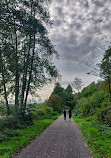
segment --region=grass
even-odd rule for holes
[[[90,117],[83,118],[79,115],[75,117],[73,117],[73,118],[78,125],[80,130],[81,131],[84,138],[88,145],[92,151],[92,155],[93,153],[94,158],[111,158],[111,127],[110,127],[107,125],[103,125],[97,122],[95,117],[94,116]]]
[[[6,139],[2,142],[0,142],[0,158],[9,158],[13,156],[17,151],[26,145],[37,136],[47,127],[56,119],[59,117],[57,116],[53,116],[53,117],[49,119],[39,120],[34,122],[34,124],[27,127],[23,129],[12,130],[6,129],[3,131],[3,134],[5,134],[7,139]]]

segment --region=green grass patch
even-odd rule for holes
[[[81,115],[79,115],[75,117],[73,117],[73,118],[78,125],[80,130],[81,131],[84,138],[88,145],[92,151],[94,157],[97,158],[111,158],[111,127],[110,127],[107,125],[103,125],[97,122],[95,117],[94,116],[90,117],[86,117],[84,118],[79,116]]]
[[[2,134],[1,138],[0,147],[0,158],[9,158],[15,154],[16,152],[27,144],[37,136],[47,127],[56,119],[57,119],[59,115],[55,115],[57,116],[52,116],[51,118],[35,121],[34,120],[34,124],[26,127],[27,128],[21,129],[12,130],[10,129],[6,129],[0,134]]]

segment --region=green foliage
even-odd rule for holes
[[[109,49],[105,51],[104,56],[99,66],[100,66],[100,76],[104,78],[108,86],[109,97],[110,103],[110,107],[111,105],[111,48],[109,48]]]
[[[64,88],[61,87],[60,83],[57,82],[55,85],[55,86],[51,95],[59,94],[57,95],[60,96],[62,98],[64,92]]]
[[[65,102],[66,106],[69,106],[72,110],[74,107],[74,97],[72,88],[70,84],[66,87],[65,92]]]
[[[99,81],[96,85],[94,82],[92,83],[87,87],[82,90],[80,97],[77,101],[77,104],[75,108],[75,112],[76,110],[77,112],[83,114],[81,115],[85,117],[95,115],[97,120],[97,121],[111,125],[110,108],[110,103],[109,96],[107,92],[105,87],[106,87],[104,80],[103,82],[101,82]]]
[[[6,115],[7,111],[6,107],[3,105],[3,102],[2,105],[0,103],[0,116],[2,116]]]
[[[75,117],[74,118],[74,119],[78,125],[81,131],[84,138],[88,144],[89,148],[90,147],[94,157],[97,158],[105,157],[106,158],[111,158],[111,138],[110,140],[111,136],[111,127],[110,127],[107,125],[98,123],[95,116],[87,117],[84,118],[79,115]]]
[[[81,95],[83,97],[87,97],[92,95],[97,89],[95,82],[93,82],[88,86],[86,87],[82,90]]]
[[[93,93],[92,96],[88,97],[87,98],[83,97],[78,101],[76,108],[78,107],[80,110],[80,112],[84,115],[82,116],[87,116],[92,115],[96,113],[97,113],[98,109],[100,109],[104,107],[106,104],[106,106],[110,105],[107,103],[109,103],[107,98],[107,94],[105,93],[103,92],[105,91],[97,91]],[[103,101],[106,100],[107,100],[107,102]]]
[[[2,142],[6,140],[8,140],[8,138],[16,136],[19,136],[19,132],[14,130],[6,129],[0,132],[0,142]]]
[[[111,108],[109,107],[105,107],[101,109],[98,109],[97,113],[95,114],[97,114],[97,118],[100,122],[108,124],[111,126]]]
[[[0,132],[0,142],[2,142],[6,140],[7,138],[8,137],[4,134],[1,134]]]
[[[60,83],[57,82],[55,85],[55,86],[51,95],[56,95],[57,94],[60,98],[61,96],[62,101],[61,104],[61,108],[64,109],[65,101],[65,94],[64,89],[65,88],[61,87]]]
[[[48,37],[48,33],[45,26],[52,24],[50,19],[49,12],[46,6],[51,1],[49,0],[44,1],[38,0],[40,1],[32,0],[34,1],[26,0],[28,1],[20,0],[15,0],[5,1],[1,0],[0,3],[0,20],[1,18],[0,27],[0,35],[1,33],[0,40],[1,44],[0,51],[0,93],[4,97],[8,112],[8,95],[11,94],[15,95],[15,101],[15,107],[16,111],[20,109],[22,115],[26,109],[28,113],[30,112],[26,108],[27,99],[29,94],[35,94],[35,92],[38,87],[42,87],[46,84],[54,80],[59,77],[59,73],[55,66],[53,62],[53,55],[58,55],[58,54]]]
[[[11,117],[11,115],[9,116],[0,118],[0,130],[3,130],[4,128],[15,129],[21,128],[24,127],[22,123],[24,122],[21,123],[19,119],[16,117],[12,115]]]
[[[109,48],[109,49],[105,51],[104,56],[102,60],[100,65],[101,73],[100,75],[104,78],[109,80],[109,77],[111,77],[111,48]]]
[[[76,106],[76,110],[78,113],[82,113],[83,116],[85,116],[89,115],[90,111],[89,101],[88,98],[81,98]]]
[[[96,109],[97,108],[101,108],[102,103],[104,100],[105,98],[106,100],[107,94],[104,93],[104,91],[97,91],[94,93],[93,94],[90,98],[90,103],[88,104],[91,104],[92,108]]]
[[[29,104],[27,107],[26,112],[23,118],[22,115],[20,113],[16,113],[16,117],[15,115],[5,116],[0,118],[0,131],[2,131],[7,128],[8,129],[20,129],[25,127],[30,124],[32,124],[34,120],[41,120],[47,118],[52,118],[53,116],[59,114],[55,112],[54,112],[52,107],[50,107],[46,106],[46,101],[45,103],[37,105],[38,104]]]
[[[0,157],[4,158],[8,158],[14,155],[17,151],[25,146],[33,139],[37,137],[36,136],[40,134],[40,132],[41,132],[48,126],[56,119],[57,119],[58,115],[54,116],[52,116],[52,119],[47,119],[34,121],[34,124],[26,127],[26,128],[13,131],[13,130],[9,131],[4,131],[5,135],[3,133],[1,137],[1,133],[0,132],[0,137],[2,140],[2,142],[0,142]],[[9,134],[12,132],[10,131],[12,131],[13,135],[13,136]],[[5,136],[8,135],[7,139],[5,139]]]
[[[58,111],[62,111],[64,108],[73,109],[76,104],[77,100],[76,96],[73,95],[73,91],[71,86],[70,84],[65,88],[67,89],[62,88],[60,84],[61,83],[56,83],[52,93],[49,99],[48,100],[48,105],[54,108],[54,109],[58,109]],[[53,98],[57,98],[55,97],[59,98],[58,97],[60,98],[56,100],[56,99]],[[53,102],[52,104],[51,106],[51,102]],[[55,106],[57,105],[57,107],[53,107]],[[57,108],[58,107],[60,108]]]
[[[8,158],[9,156],[14,154],[15,152],[33,139],[42,131],[51,123],[56,119],[57,119],[60,114],[57,114],[59,113],[53,111],[52,107],[48,107],[47,105],[47,101],[41,104],[29,104],[26,109],[30,108],[28,109],[31,110],[31,116],[33,119],[33,123],[29,120],[29,116],[28,110],[26,112],[27,116],[23,117],[25,118],[25,121],[19,113],[18,114],[17,116],[13,115],[7,116],[7,117],[5,116],[1,118],[0,119],[0,157]],[[7,147],[8,145],[9,147],[9,148]]]

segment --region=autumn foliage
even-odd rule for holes
[[[49,97],[47,105],[50,107],[51,107],[55,110],[53,111],[57,111],[60,112],[61,110],[61,106],[62,100],[60,96],[57,95],[59,94],[54,94],[56,95],[53,95]]]

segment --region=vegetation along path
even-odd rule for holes
[[[25,148],[15,157],[18,158],[49,158],[71,158],[92,158],[91,153],[81,135],[79,131],[77,126],[73,120],[69,121],[67,118],[66,123],[63,119],[63,115],[62,115],[53,123],[45,130],[41,133],[39,137],[38,137],[34,140]]]

